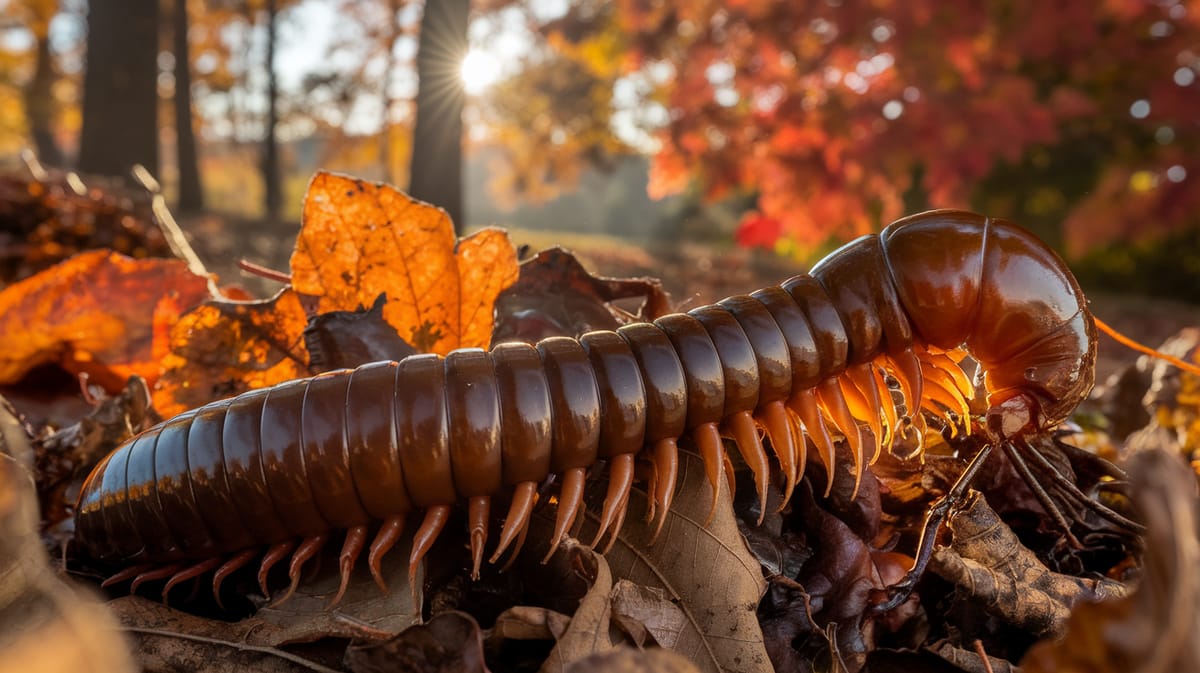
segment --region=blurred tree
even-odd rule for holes
[[[460,73],[463,60],[466,55],[469,0],[427,0],[421,23],[417,55],[418,84],[415,122],[408,194],[447,210],[459,234],[464,226],[462,185],[463,108],[465,97]]]
[[[50,46],[49,24],[58,12],[58,0],[23,0],[16,9],[23,10],[26,27],[31,31],[35,42],[33,75],[25,85],[24,93],[25,114],[36,151],[41,161],[49,165],[63,166],[64,157],[54,138],[53,127],[56,114],[56,107],[52,89],[56,78]]]
[[[758,207],[743,218],[739,241],[802,252],[872,230],[909,210],[921,207],[971,206],[1025,222],[1074,251],[1101,240],[1200,223],[1200,11],[1198,0],[1106,0],[944,2],[940,0],[882,3],[869,0],[785,4],[766,0],[683,0],[671,3],[583,0],[540,28],[563,62],[577,60],[580,53],[603,53],[616,72],[592,69],[593,75],[620,94],[602,115],[613,115],[612,131],[654,152],[650,191],[654,196],[676,193],[697,182],[711,199],[734,193],[755,194]],[[511,83],[517,88],[528,74],[527,101],[548,94],[532,89],[547,83],[536,73],[551,66],[543,61]],[[583,159],[586,147],[565,147]],[[524,110],[500,110],[517,119]],[[514,186],[521,189],[529,180],[517,177]],[[543,163],[522,168],[533,174]]]
[[[197,212],[203,208],[203,194],[201,186],[193,122],[191,90],[192,86],[191,71],[192,60],[189,39],[189,9],[187,0],[175,0],[173,11],[173,39],[175,86],[173,99],[176,135],[179,182],[178,210],[182,213]]]
[[[278,144],[276,129],[278,122],[278,83],[275,62],[278,11],[277,0],[265,0],[265,25],[267,37],[264,64],[267,80],[267,109],[263,142],[262,173],[264,184],[264,206],[265,216],[268,221],[275,222],[279,221],[282,204],[282,192],[279,167]]]
[[[105,0],[89,0],[87,24],[87,61],[83,98],[83,119],[78,167],[82,172],[126,176],[133,164],[142,164],[153,174],[158,174],[157,71],[159,13],[157,0],[128,0],[118,3]]]

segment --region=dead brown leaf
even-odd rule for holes
[[[0,673],[103,671],[135,671],[124,640],[118,635],[113,617],[103,605],[67,587],[49,567],[49,561],[36,532],[39,519],[32,475],[17,454],[28,455],[28,438],[21,439],[17,433],[4,431],[4,445],[9,450],[0,452],[0,635]],[[11,415],[6,404],[0,404],[0,416]],[[0,423],[11,430],[12,424],[9,418]]]
[[[1067,620],[1064,637],[1035,644],[1020,663],[1026,672],[1159,673],[1200,670],[1200,576],[1200,504],[1195,477],[1175,454],[1161,449],[1148,449],[1135,455],[1127,466],[1134,486],[1133,496],[1147,526],[1142,581],[1136,590],[1126,597],[1100,602],[1084,602],[1077,605]]]
[[[686,617],[671,648],[696,664],[701,671],[772,671],[755,611],[766,586],[759,565],[742,540],[729,498],[728,488],[722,488],[716,514],[710,524],[705,524],[712,498],[700,457],[688,450],[680,449],[679,487],[661,535],[654,545],[649,544],[653,529],[643,520],[647,494],[638,487],[631,492],[628,518],[613,547],[605,556],[613,576],[641,586],[661,589]],[[589,509],[581,537],[588,540],[594,535],[597,511]]]
[[[434,616],[428,623],[411,627],[390,640],[350,645],[345,656],[346,666],[355,673],[489,673],[484,661],[482,634],[478,624],[470,615],[456,611],[447,611]]]
[[[1127,594],[1126,586],[1113,580],[1082,578],[1053,572],[1046,568],[1033,552],[1026,548],[977,491],[971,491],[964,507],[955,511],[950,518],[949,527],[954,537],[952,546],[936,550],[929,568],[952,583],[989,613],[1040,637],[1060,635],[1072,605],[1081,602],[1115,598]]]
[[[649,321],[671,312],[669,298],[656,279],[644,278],[620,279],[591,275],[570,251],[555,247],[545,250],[520,264],[520,278],[500,294],[496,301],[497,324],[491,338],[493,344],[514,340],[532,343],[549,336],[578,336],[588,331],[599,329],[614,329],[634,318]],[[642,299],[642,305],[636,317],[616,308],[610,302],[622,299]]]
[[[180,314],[208,297],[208,280],[190,272],[180,260],[152,259],[135,260],[110,251],[98,250],[80,254],[0,291],[0,383],[14,383],[38,365],[56,364],[73,374],[87,373],[91,381],[113,392],[121,388],[129,376],[137,374],[153,383],[160,373],[160,364],[154,352],[156,338],[161,342]]]
[[[458,242],[452,223],[444,211],[413,199],[390,186],[375,184],[321,171],[314,176],[306,195],[301,229],[291,261],[293,287],[299,293],[318,297],[317,311],[352,310],[359,305],[370,306],[382,292],[390,298],[384,309],[384,317],[417,351],[444,354],[456,348],[488,346],[492,331],[492,307],[498,294],[517,279],[516,251],[503,231],[488,228]]]

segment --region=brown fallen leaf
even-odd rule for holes
[[[637,647],[645,646],[649,636],[656,645],[672,650],[677,644],[679,635],[683,630],[686,618],[682,609],[671,600],[662,589],[639,585],[621,578],[613,588],[612,607],[613,619],[632,639]]]
[[[612,330],[634,319],[649,321],[671,312],[669,298],[657,280],[646,278],[619,279],[591,275],[569,251],[557,247],[544,250],[521,264],[519,279],[496,298],[497,323],[492,335],[492,344],[515,340],[532,343],[549,336],[578,336],[588,331],[600,329]],[[614,307],[611,302],[623,299],[642,299],[643,303],[635,317]]]
[[[759,564],[742,540],[726,488],[722,487],[716,512],[710,524],[705,523],[712,497],[700,457],[682,447],[679,454],[679,486],[659,539],[651,546],[653,527],[644,520],[647,505],[646,492],[640,488],[634,488],[629,499],[629,513],[612,549],[604,554],[614,578],[627,580],[636,585],[660,589],[679,607],[685,618],[671,648],[694,663],[702,671],[772,671],[755,611],[766,587]],[[590,540],[596,531],[598,509],[589,507],[580,537]]]
[[[580,602],[566,629],[557,639],[557,643],[541,667],[541,673],[551,673],[562,670],[569,664],[594,654],[607,652],[615,647],[610,637],[612,574],[605,558],[572,539],[567,539],[556,553],[571,556],[573,566],[582,566],[587,575],[594,578],[590,589]]]
[[[316,316],[310,320],[304,331],[304,340],[309,352],[310,369],[316,373],[342,368],[353,368],[365,363],[386,360],[400,360],[417,352],[414,348],[400,337],[393,326],[383,320],[383,311],[387,301],[387,295],[381,293],[369,310],[361,306],[356,311],[332,311]]]
[[[488,228],[464,239],[456,241],[452,222],[443,210],[416,200],[394,188],[321,171],[312,178],[305,200],[301,228],[290,263],[295,291],[318,298],[317,311],[352,310],[359,305],[370,306],[382,292],[389,294],[383,317],[418,351],[444,354],[458,347],[487,347],[491,339],[493,320],[492,310],[497,294],[517,280],[516,252],[504,231]]]
[[[1035,554],[1024,546],[1012,531],[988,505],[986,500],[976,491],[970,491],[965,506],[953,512],[947,524],[954,537],[950,547],[937,549],[930,563],[930,569],[959,588],[960,592],[974,600],[987,612],[1040,637],[1062,634],[1071,607],[1079,602],[1109,599],[1124,596],[1128,591],[1125,585],[1112,580],[1075,577],[1054,572],[1045,567]]]
[[[0,451],[0,673],[72,673],[78,671],[119,672],[136,670],[128,654],[127,644],[118,632],[112,616],[103,605],[65,585],[50,568],[49,561],[36,532],[39,519],[32,475],[18,455],[29,455],[28,439],[6,430],[3,434],[5,451]],[[13,428],[7,405],[0,403],[0,427]]]
[[[1200,670],[1200,575],[1200,503],[1195,476],[1174,453],[1158,448],[1141,451],[1131,458],[1127,467],[1134,486],[1133,498],[1147,526],[1142,578],[1136,590],[1124,597],[1106,601],[1079,603],[1069,616],[1061,639],[1041,641],[1030,649],[1020,664],[1027,673],[1119,673],[1159,673]]]
[[[39,438],[35,443],[35,471],[42,515],[48,526],[68,518],[67,506],[71,504],[65,494],[72,481],[94,465],[109,451],[123,441],[161,420],[152,408],[150,392],[144,379],[133,375],[119,394],[107,396],[99,402],[91,412],[76,423]]]
[[[180,260],[150,259],[135,260],[109,251],[99,250],[80,254],[0,291],[0,383],[14,383],[40,364],[56,364],[72,374],[88,373],[91,382],[116,393],[131,375],[139,375],[152,383],[161,372],[154,341],[162,339],[181,313],[209,297],[208,279],[192,274]]]
[[[470,615],[455,610],[435,615],[428,623],[411,627],[392,639],[351,645],[345,654],[345,665],[354,673],[489,673],[484,659],[482,634],[478,624]]]

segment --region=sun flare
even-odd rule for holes
[[[496,57],[488,52],[473,48],[468,51],[461,64],[460,75],[466,92],[470,95],[479,95],[498,80],[501,74],[500,63]]]

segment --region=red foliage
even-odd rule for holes
[[[1160,229],[1171,229],[1197,222],[1200,202],[1199,174],[1180,158],[1200,153],[1200,1],[1182,0],[1154,3],[1131,0],[1040,2],[1032,0],[945,3],[940,0],[900,2],[776,3],[753,0],[659,3],[619,0],[610,25],[591,18],[597,30],[619,31],[633,56],[625,61],[658,84],[650,99],[664,105],[669,123],[657,133],[662,147],[653,160],[651,195],[674,194],[698,177],[709,197],[737,189],[757,191],[759,212],[747,216],[738,239],[748,245],[768,245],[766,222],[804,248],[871,230],[915,207],[988,206],[996,214],[1045,223],[1071,219],[1070,240],[1095,242],[1134,229],[1148,212],[1161,216]],[[1123,178],[1146,170],[1161,176],[1152,190]],[[1174,165],[1188,169],[1184,181],[1171,183],[1164,173]],[[1053,159],[1081,154],[1087,158],[1062,168]],[[1137,100],[1149,103],[1148,115],[1132,107]],[[997,180],[998,168],[1020,167]]]

